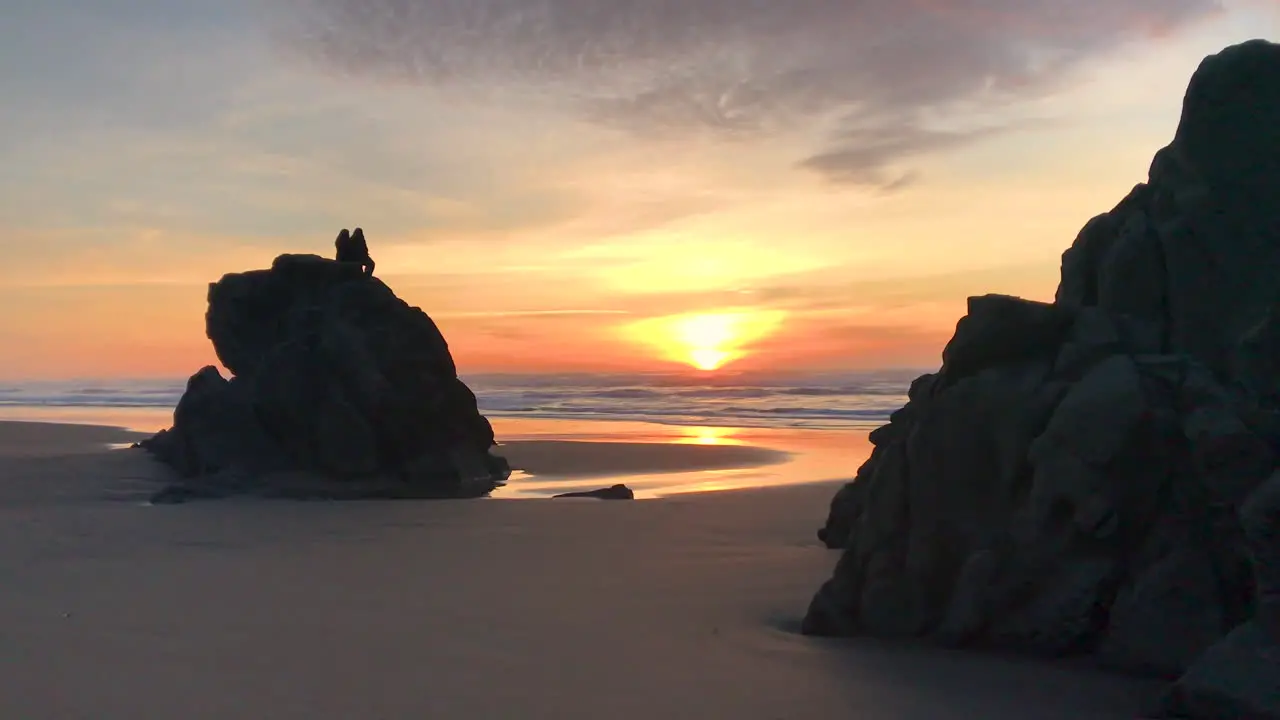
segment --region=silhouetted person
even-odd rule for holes
[[[335,242],[336,254],[336,261],[345,262],[359,263],[365,273],[372,276],[376,264],[370,256],[362,228],[357,227],[352,234],[345,228],[340,232]]]

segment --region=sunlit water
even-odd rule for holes
[[[681,377],[591,376],[485,376],[469,378],[483,412],[491,419],[500,442],[554,440],[759,446],[789,453],[785,461],[761,466],[687,472],[561,477],[516,473],[495,497],[536,497],[624,482],[642,497],[850,478],[870,450],[865,436],[905,402],[905,390],[916,371],[886,371],[746,384],[726,377],[713,383]],[[0,386],[0,418],[105,425],[153,432],[171,425],[173,408],[182,392],[184,380],[141,381],[91,381],[29,383]]]
[[[480,408],[487,416],[583,420],[621,420],[690,426],[771,427],[827,429],[874,428],[905,402],[906,388],[919,370],[890,370],[886,371],[765,378],[744,378],[729,374],[697,375],[482,375],[465,378],[478,397]],[[0,384],[0,407],[21,406],[72,418],[85,411],[99,412],[101,408],[137,410],[139,419],[160,409],[166,417],[181,395],[186,380],[174,379],[123,381],[88,380]]]
[[[640,497],[657,497],[683,493],[737,489],[849,479],[870,453],[871,447],[864,429],[827,430],[776,428],[739,428],[723,426],[675,426],[650,423],[554,420],[498,417],[493,422],[498,438],[509,442],[520,440],[565,440],[591,442],[622,442],[712,445],[745,445],[776,450],[788,454],[781,462],[757,466],[683,472],[636,474],[620,473],[594,477],[513,476],[508,485],[495,493],[495,497],[542,497],[558,493],[590,489],[618,482],[625,483]]]

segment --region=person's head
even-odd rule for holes
[[[363,231],[361,227],[357,227],[353,232],[352,236],[354,240],[360,241],[364,241],[364,235]]]
[[[348,229],[344,228],[340,232],[337,237],[335,243],[336,246],[340,247],[346,243],[350,239],[350,235]],[[356,230],[359,232],[359,229]]]

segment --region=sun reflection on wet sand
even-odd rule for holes
[[[678,444],[719,445],[744,445],[748,444],[734,437],[738,429],[729,427],[695,426],[677,428],[681,434],[673,441]]]
[[[606,423],[495,418],[495,428],[503,439],[508,441],[557,439],[584,442],[633,442],[662,445],[744,446],[774,450],[789,454],[789,458],[775,464],[683,471],[629,473],[621,466],[618,472],[587,476],[561,477],[514,473],[507,486],[494,493],[498,498],[537,498],[570,491],[587,490],[622,482],[634,491],[638,499],[660,498],[683,494],[830,481],[845,481],[853,477],[858,467],[870,454],[871,446],[864,430],[833,431],[701,426],[673,426],[626,422]]]
[[[589,443],[612,442],[639,445],[707,446],[708,450],[730,446],[759,448],[790,454],[782,462],[740,467],[659,472],[627,472],[622,458],[616,472],[568,477],[538,476],[519,471],[513,472],[506,487],[494,492],[495,498],[544,497],[563,492],[592,489],[617,482],[628,484],[639,498],[653,498],[678,494],[850,479],[869,454],[871,449],[865,430],[826,431],[809,429],[743,428],[723,426],[682,426],[626,421],[589,421],[494,417],[492,421],[499,441],[564,441]],[[0,418],[116,426],[150,433],[167,426],[172,420],[172,410],[151,408],[0,408]],[[504,454],[501,445],[495,453]],[[661,454],[661,446],[652,451]]]

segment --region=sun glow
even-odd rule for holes
[[[752,344],[774,333],[782,323],[786,313],[779,311],[739,311],[733,312],[699,313],[646,319],[627,326],[626,331],[632,339],[654,347],[660,351],[665,359],[686,364],[703,371],[713,371],[748,355]]]
[[[716,369],[720,367],[730,360],[734,359],[733,354],[728,352],[706,348],[697,348],[689,351],[689,360],[692,365],[698,369],[707,371]]]
[[[681,436],[674,441],[678,444],[715,445],[744,445],[744,442],[735,438],[736,428],[704,426],[689,426],[680,428]]]

